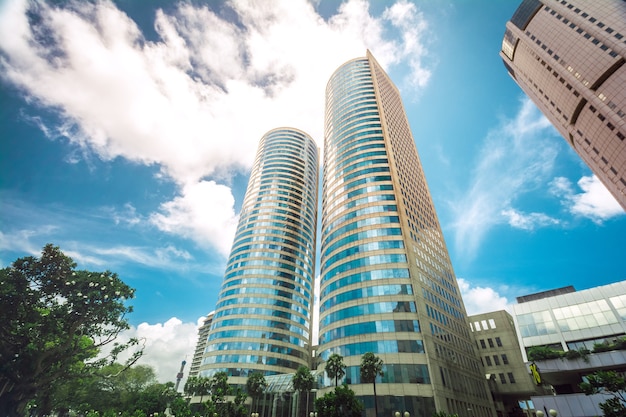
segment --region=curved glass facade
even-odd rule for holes
[[[342,355],[347,368],[346,380],[369,408],[373,408],[370,384],[360,384],[358,371],[362,355],[371,351],[384,361],[385,376],[377,380],[381,415],[392,415],[395,410],[407,410],[413,415],[430,415],[439,410],[457,411],[472,409],[474,416],[493,416],[494,411],[490,403],[489,393],[466,323],[466,315],[440,228],[398,90],[368,51],[367,57],[352,60],[340,67],[331,77],[326,89],[325,137],[320,260],[320,324],[318,356],[324,362],[333,352]],[[440,376],[446,369],[465,381],[462,387],[448,386]]]
[[[309,366],[310,353],[311,315],[313,302],[318,176],[319,156],[315,142],[302,131],[290,128],[279,128],[266,133],[261,140],[242,207],[239,222],[199,373],[200,376],[211,376],[219,371],[227,371],[230,383],[245,384],[247,376],[254,371],[260,371],[266,376],[293,372],[301,365]]]

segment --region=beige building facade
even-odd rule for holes
[[[544,390],[534,382],[522,354],[513,318],[507,311],[501,310],[492,312],[469,316],[470,328],[475,340],[477,350],[484,368],[485,378],[488,382],[494,401],[498,415],[502,417],[514,417],[531,416],[534,411],[531,396],[542,394]]]
[[[626,4],[623,0],[524,0],[507,24],[500,55],[512,78],[532,100],[622,206],[626,209],[626,66]]]
[[[198,328],[198,338],[195,349],[191,364],[189,373],[189,377],[197,377],[200,370],[200,365],[201,365],[207,343],[208,336],[214,313],[215,312],[210,312],[205,318],[202,325]]]
[[[320,324],[318,353],[321,363],[318,369],[323,369],[329,356],[335,353],[343,356],[346,367],[345,381],[365,403],[367,417],[375,415],[372,384],[360,382],[359,369],[362,355],[371,351],[384,361],[384,374],[376,383],[379,416],[408,412],[410,416],[430,416],[437,411],[455,413],[462,417],[485,417],[496,415],[481,365],[475,353],[464,306],[398,89],[369,52],[367,56],[349,61],[335,71],[327,85],[320,264]],[[320,390],[322,394],[332,386],[327,380],[327,387]]]

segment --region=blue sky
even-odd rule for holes
[[[58,245],[84,269],[114,271],[137,291],[129,335],[146,337],[145,363],[153,365],[162,381],[173,379],[183,358],[193,354],[198,319],[214,308],[258,140],[270,129],[288,125],[304,130],[323,144],[324,87],[332,72],[345,61],[363,55],[368,47],[399,87],[467,309],[470,314],[505,308],[516,296],[568,285],[581,289],[626,279],[626,265],[623,259],[626,216],[621,208],[509,77],[498,55],[505,26],[519,2],[502,0],[344,1],[275,0],[270,2],[193,0],[185,2],[136,0],[36,3],[20,0],[0,0],[0,265],[7,266],[18,257],[37,254],[48,241]]]

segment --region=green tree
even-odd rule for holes
[[[0,416],[22,416],[29,401],[36,401],[40,413],[48,413],[51,406],[54,387],[59,381],[72,379],[87,375],[107,363],[112,363],[122,351],[140,343],[136,338],[124,344],[115,343],[120,332],[129,328],[125,315],[132,312],[132,307],[126,305],[126,301],[134,296],[134,290],[122,282],[117,275],[109,271],[95,272],[76,270],[76,264],[57,247],[49,244],[44,247],[40,258],[30,256],[18,259],[9,267],[0,270],[0,373]],[[110,344],[112,348],[108,357],[95,360],[102,348]],[[140,348],[131,355],[125,366],[131,366],[143,353]]]
[[[306,392],[307,409],[308,407],[308,397],[309,393],[313,387],[314,382],[314,378],[311,372],[308,367],[304,366],[300,366],[297,370],[292,379],[292,385],[294,389],[299,393],[298,396],[299,414],[305,413],[305,417],[308,410],[303,410],[301,399]]]
[[[223,372],[218,372],[212,377],[210,386],[211,394],[211,401],[215,406],[218,411],[218,416],[227,416],[228,410],[228,405],[226,401],[227,396],[231,395],[232,391],[231,387],[228,383],[228,377],[227,373],[222,371]]]
[[[334,390],[315,400],[315,408],[318,413],[318,417],[361,417],[364,409],[363,405],[356,397],[354,392],[346,385],[338,386]]]
[[[252,399],[252,411],[256,411],[255,404],[264,392],[268,385],[263,374],[263,373],[257,371],[250,374],[247,379],[246,384],[246,390],[248,394]]]
[[[200,396],[200,403],[204,402],[202,398],[210,393],[212,381],[211,378],[203,377],[198,377],[194,376],[189,378],[185,384],[183,391],[187,394],[191,396]]]
[[[378,414],[377,395],[376,390],[376,379],[379,375],[382,376],[384,375],[383,368],[383,361],[377,356],[371,352],[366,352],[362,357],[360,368],[360,377],[362,383],[373,383],[373,388],[375,407],[375,411],[374,415],[377,416]]]
[[[174,386],[171,382],[165,385],[157,382],[154,371],[151,367],[144,365],[137,365],[127,368],[120,364],[106,365],[99,370],[78,379],[72,379],[55,383],[51,410],[60,415],[67,415],[70,409],[82,414],[92,411],[97,412],[101,415],[110,414],[117,416],[119,411],[133,411],[139,408],[147,413],[164,411],[166,404],[163,394],[168,386]]]
[[[325,366],[325,371],[329,378],[335,380],[335,386],[338,387],[338,380],[342,378],[345,374],[345,365],[343,361],[343,357],[336,353],[332,353],[328,359]]]
[[[579,385],[582,391],[588,395],[601,394],[613,396],[606,401],[599,404],[603,412],[605,417],[622,417],[626,416],[626,379],[615,371],[598,371],[593,374],[587,376],[587,382],[584,382]]]

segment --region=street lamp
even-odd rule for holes
[[[548,414],[552,417],[557,417],[557,413],[558,414],[556,410],[554,409],[550,409],[549,411],[548,409]]]
[[[309,415],[309,417],[317,417],[318,415],[318,413],[316,412],[310,412]]]
[[[404,417],[410,417],[410,413],[407,411],[404,412]]]
[[[543,411],[539,410],[536,411],[536,416],[539,417],[545,417],[545,413]]]
[[[396,411],[394,415],[396,416],[394,417],[401,417],[401,413],[398,411]]]

